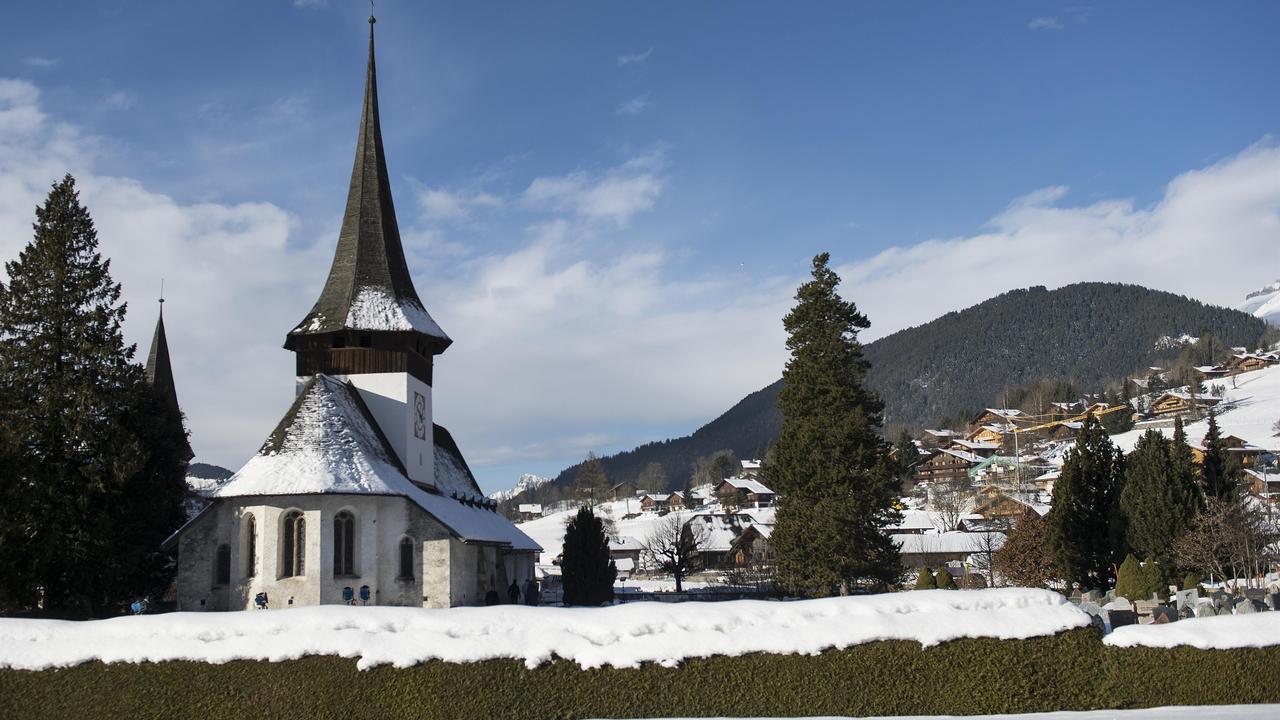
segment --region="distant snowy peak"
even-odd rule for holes
[[[1238,309],[1262,319],[1274,325],[1280,326],[1280,279],[1260,289],[1249,293],[1247,293],[1245,302]]]
[[[518,480],[514,488],[492,492],[488,497],[499,502],[503,502],[511,499],[523,492],[535,490],[551,481],[551,478],[547,478],[532,474],[522,474]]]

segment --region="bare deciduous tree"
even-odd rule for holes
[[[941,532],[949,532],[957,529],[961,518],[967,508],[972,493],[966,482],[959,480],[943,480],[936,483],[929,489],[928,498],[929,509],[935,513],[935,522]]]
[[[682,512],[672,512],[655,525],[643,542],[645,560],[653,568],[672,575],[676,584],[676,592],[683,592],[683,579],[693,571],[698,550],[706,544],[710,533],[703,523],[692,521],[690,516]]]
[[[1274,544],[1280,536],[1275,520],[1264,510],[1255,506],[1247,495],[1234,499],[1226,500],[1207,498],[1205,511],[1196,518],[1187,533],[1173,543],[1173,553],[1179,564],[1199,569],[1226,583],[1234,590],[1239,577],[1260,578],[1276,559]]]

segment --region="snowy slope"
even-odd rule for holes
[[[313,654],[357,658],[360,670],[381,665],[405,667],[433,659],[460,663],[512,657],[533,668],[558,656],[590,669],[603,666],[636,667],[647,661],[674,667],[687,658],[754,653],[808,654],[880,640],[909,640],[928,646],[960,638],[1017,639],[1048,635],[1090,625],[1089,616],[1056,592],[1030,589],[995,589],[972,591],[938,590],[788,602],[742,600],[718,603],[637,603],[598,608],[503,606],[438,610],[418,608],[330,606],[260,611],[144,615],[93,621],[68,621],[0,618],[0,668],[39,670],[98,660],[109,663],[186,660],[219,663],[237,659],[281,661]]]
[[[1249,293],[1246,297],[1246,302],[1237,308],[1242,311],[1263,319],[1274,325],[1280,326],[1280,280],[1277,281],[1259,290]]]
[[[1222,384],[1225,388],[1223,399],[1217,409],[1217,419],[1222,435],[1234,435],[1251,444],[1270,450],[1280,449],[1280,441],[1272,427],[1280,417],[1280,366],[1275,366],[1229,378],[1216,379],[1205,383],[1209,385]],[[1111,437],[1113,441],[1126,453],[1131,452],[1144,430],[1139,429]],[[1207,418],[1186,426],[1188,441],[1198,445],[1207,433]],[[1172,436],[1173,428],[1159,428],[1167,436]]]

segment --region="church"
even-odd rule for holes
[[[259,451],[212,495],[212,501],[167,541],[178,555],[177,606],[182,611],[242,610],[262,605],[277,608],[343,603],[441,608],[482,604],[491,591],[504,598],[513,581],[523,590],[532,578],[538,545],[497,512],[495,503],[485,498],[449,431],[432,421],[433,360],[453,343],[424,307],[413,285],[398,230],[380,131],[372,17],[363,105],[350,187],[334,259],[320,297],[302,321],[287,334],[284,345],[296,358],[296,398]]]

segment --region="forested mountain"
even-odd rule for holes
[[[1109,283],[1080,283],[1050,291],[1042,286],[1008,292],[967,309],[952,312],[923,325],[902,330],[864,346],[865,357],[871,364],[867,384],[885,400],[887,426],[917,428],[967,414],[996,402],[1002,390],[1046,378],[1069,381],[1079,388],[1090,391],[1152,365],[1167,364],[1180,354],[1180,339],[1210,332],[1225,346],[1255,346],[1267,327],[1262,320],[1236,310],[1208,305],[1186,297],[1133,285]],[[695,459],[722,449],[732,449],[739,458],[757,457],[776,436],[781,420],[776,407],[781,380],[749,395],[719,417],[688,436],[649,444],[601,459],[611,482],[635,479],[651,461],[663,464],[672,488],[681,487]],[[577,471],[577,465],[560,472],[554,484],[572,483]]]

